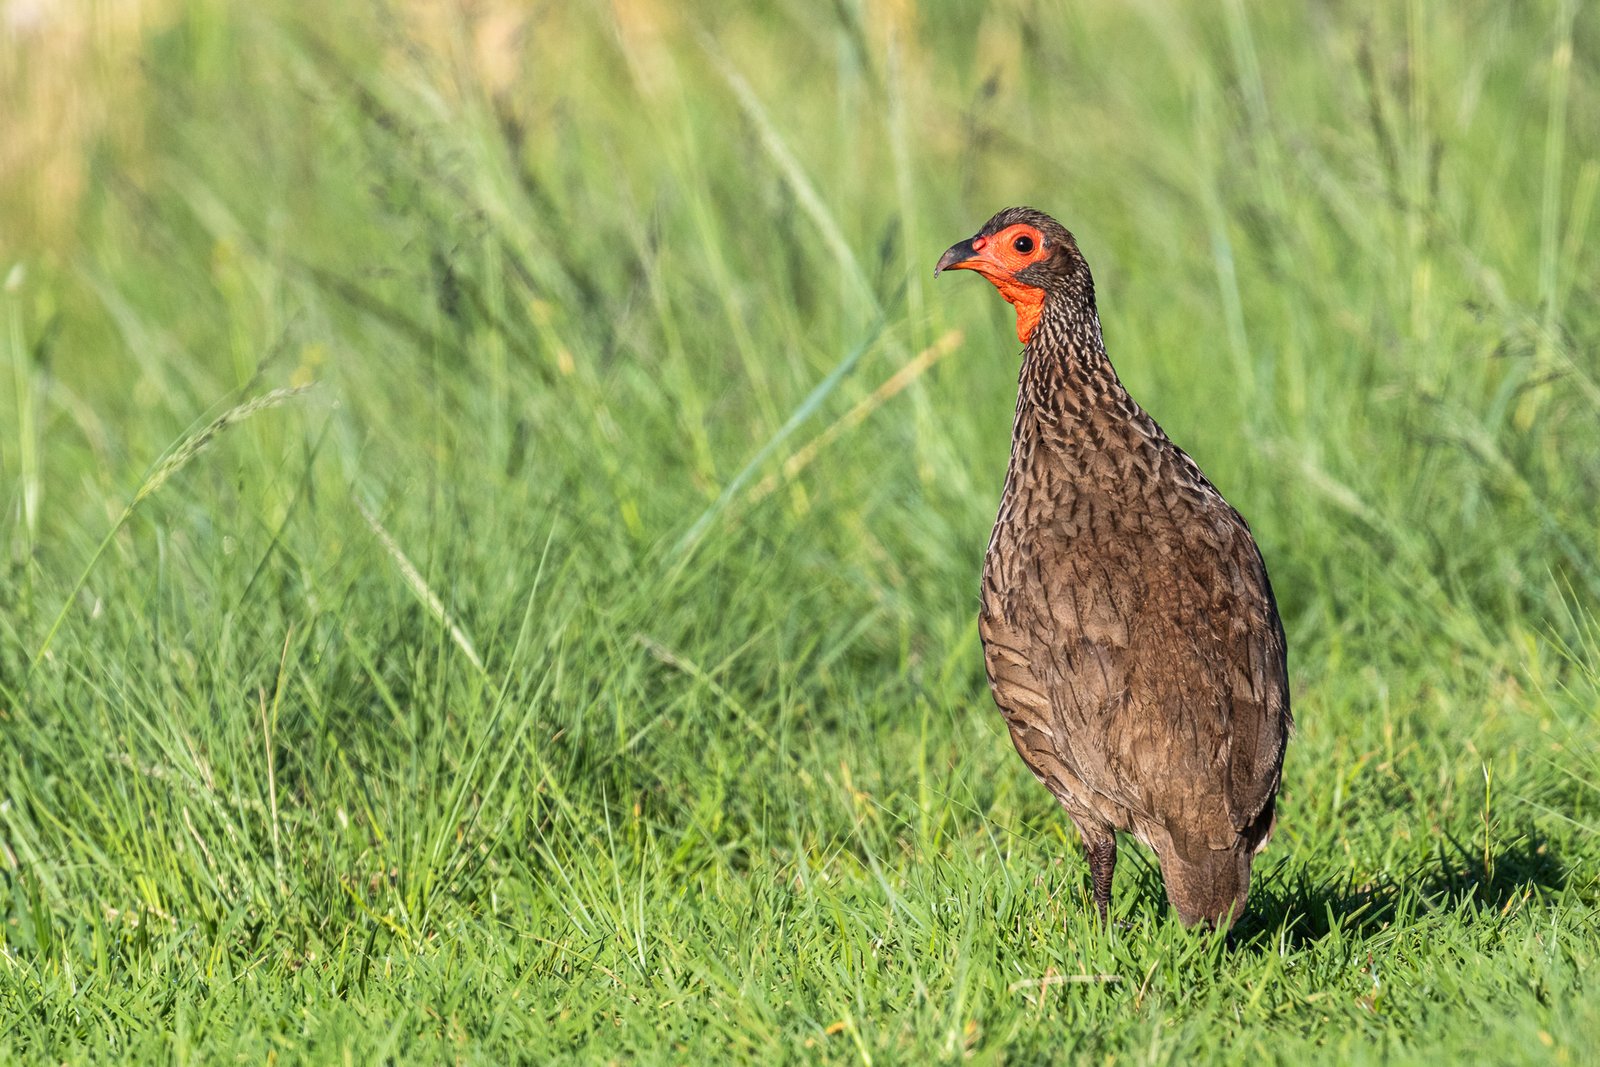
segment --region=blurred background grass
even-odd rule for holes
[[[991,4],[954,10],[912,3],[245,4],[15,0],[0,5],[0,615],[1,1047],[17,1058],[599,1059],[1107,1059],[1167,1062],[1226,1055],[1385,1061],[1460,1056],[1583,1062],[1600,1033],[1591,966],[1600,952],[1600,644],[1591,618],[1600,592],[1600,294],[1591,218],[1600,178],[1600,24],[1578,4]],[[930,280],[939,251],[1012,202],[1050,210],[1075,231],[1097,275],[1107,342],[1126,383],[1253,523],[1289,629],[1297,718],[1281,826],[1234,944],[1183,934],[1168,917],[1149,863],[1124,864],[1115,931],[1095,929],[1073,835],[1012,753],[983,683],[973,617],[977,570],[1004,468],[1017,358],[1009,308],[971,279]]]

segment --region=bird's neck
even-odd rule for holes
[[[1036,329],[1025,347],[1019,380],[1018,413],[1028,410],[1054,423],[1110,402],[1115,403],[1127,396],[1106,354],[1098,317],[1092,301],[1047,301]]]

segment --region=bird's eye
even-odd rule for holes
[[[1020,235],[1013,240],[1013,247],[1017,253],[1027,254],[1033,251],[1034,247],[1034,241],[1030,236],[1024,235]]]

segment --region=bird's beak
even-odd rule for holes
[[[979,256],[973,245],[973,239],[968,239],[951,247],[942,254],[933,273],[935,277],[947,269],[975,269]]]

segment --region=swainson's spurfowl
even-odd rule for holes
[[[1246,522],[1122,386],[1104,348],[1090,271],[1071,233],[1049,216],[1029,208],[1009,208],[942,255],[935,270],[978,270],[1015,306],[1023,350],[1010,462],[982,576],[979,625],[990,686],[1021,758],[1066,810],[1084,841],[1099,915],[1108,916],[1118,831],[1131,834],[1156,852],[1170,902],[1184,923],[1228,927],[1243,913],[1253,859],[1274,832],[1276,796],[1291,723],[1284,634],[1261,555]]]

